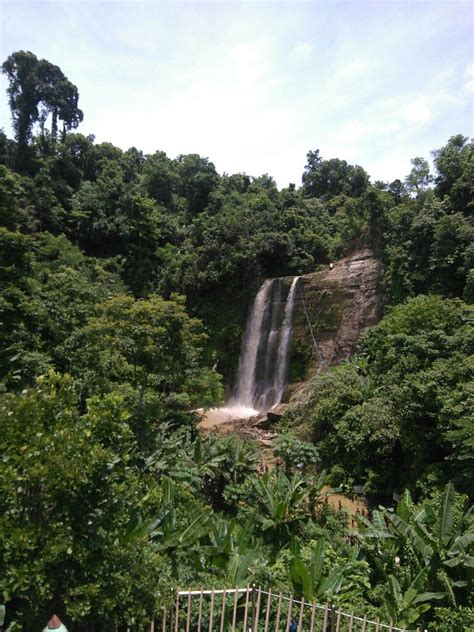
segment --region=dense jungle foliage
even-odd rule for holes
[[[458,133],[434,153],[434,174],[424,158],[414,158],[412,172],[402,181],[372,183],[363,168],[309,151],[301,185],[279,190],[270,175],[218,174],[210,159],[192,154],[169,158],[162,150],[148,156],[135,147],[125,151],[74,131],[82,120],[78,91],[57,66],[21,50],[4,61],[15,139],[0,131],[0,596],[7,608],[5,630],[37,631],[55,611],[71,631],[137,629],[172,598],[176,586],[202,587],[256,584],[339,605],[404,626],[459,631],[473,627],[474,522],[469,507],[474,487],[473,305],[474,299],[474,145]],[[361,247],[371,247],[383,261],[386,317],[362,339],[357,357],[308,381],[305,401],[283,419],[275,449],[282,466],[261,476],[257,472],[261,457],[256,444],[229,438],[204,437],[198,432],[193,407],[219,404],[233,379],[246,314],[261,278],[310,272]],[[350,492],[362,484],[374,511],[349,528],[346,514],[325,504],[325,482]],[[398,493],[399,502],[391,508],[392,491]]]

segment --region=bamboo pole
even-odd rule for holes
[[[269,589],[267,601],[266,612],[265,620],[264,625],[264,632],[268,632],[269,623],[271,606],[272,593],[271,589]]]
[[[325,610],[324,613],[323,626],[322,628],[323,632],[326,632],[327,622],[328,622],[329,608],[329,604],[326,604]]]
[[[220,628],[220,632],[224,632],[225,613],[226,601],[226,589],[224,589],[223,594],[223,599],[221,617]]]
[[[214,596],[214,591],[212,591],[211,596],[210,608],[209,623],[209,628],[208,632],[212,632],[213,619],[214,611],[214,600],[215,594]]]
[[[314,632],[314,627],[316,615],[316,603],[313,603],[312,605],[311,616],[310,628],[310,632]]]
[[[249,588],[248,586],[245,599],[244,616],[243,627],[243,631],[246,632],[247,621],[248,617],[249,595]]]
[[[190,632],[191,614],[191,607],[192,597],[191,592],[188,596],[187,615],[186,628],[186,632]]]
[[[304,598],[303,596],[301,603],[298,623],[297,632],[301,632],[302,631],[303,619],[304,605],[305,603]]]
[[[388,632],[392,632],[393,630],[393,622],[391,619],[390,622]]]
[[[260,613],[261,599],[261,590],[259,587],[257,590],[257,599],[255,608],[253,621],[252,632],[258,632],[259,617]]]
[[[177,591],[176,597],[175,616],[175,623],[174,632],[179,632],[179,592]]]
[[[335,624],[335,608],[334,604],[331,604],[330,613],[330,622],[331,632],[335,632],[336,631]]]
[[[354,619],[354,613],[352,610],[350,614],[349,625],[348,632],[352,632],[353,625]]]
[[[277,609],[276,621],[275,628],[275,632],[279,632],[279,627],[281,611],[282,598],[282,594],[280,591]]]
[[[291,595],[290,597],[288,609],[287,618],[286,629],[285,627],[286,632],[289,632],[289,630],[291,622],[292,610],[293,602],[293,598]]]
[[[238,593],[236,591],[234,594],[233,610],[232,625],[232,632],[235,632],[236,626],[237,606],[238,597]]]
[[[198,612],[198,625],[197,632],[201,632],[202,617],[203,597],[202,590],[201,592],[199,601]]]
[[[367,623],[367,618],[364,614],[364,618],[362,624],[362,632],[365,632]]]
[[[337,612],[336,630],[336,632],[340,632],[341,615],[341,611],[340,608]]]

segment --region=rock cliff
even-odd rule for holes
[[[293,347],[289,379],[293,382],[309,377],[317,370],[339,363],[351,355],[362,333],[381,319],[383,304],[383,292],[381,282],[381,264],[370,250],[362,250],[346,258],[340,260],[320,271],[302,276],[300,289],[297,293],[293,318]]]

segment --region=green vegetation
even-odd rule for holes
[[[158,608],[171,601],[176,586],[230,586],[251,583],[331,602],[402,624],[430,625],[433,630],[461,631],[474,625],[472,596],[474,526],[469,504],[474,487],[473,352],[472,304],[474,295],[473,145],[459,134],[434,154],[435,174],[423,158],[415,158],[406,182],[372,183],[363,168],[310,151],[300,190],[293,185],[279,191],[270,176],[219,175],[210,160],[193,154],[170,158],[160,151],[148,156],[135,148],[123,150],[73,131],[82,119],[78,90],[55,65],[20,50],[4,62],[16,139],[0,135],[0,602],[6,605],[6,630],[40,630],[55,611],[73,632],[143,625]],[[198,432],[193,408],[218,404],[233,380],[245,318],[261,277],[308,273],[360,247],[372,247],[383,261],[387,306],[385,318],[362,338],[356,357],[313,378],[305,385],[305,398],[285,415],[274,451],[282,466],[261,476],[256,473],[262,457],[256,445],[234,438],[204,437]],[[323,501],[327,483],[352,494],[354,485],[364,485],[369,502],[390,505],[393,491],[401,497],[395,509],[380,507],[349,531],[346,513],[335,511]],[[309,364],[309,351],[299,344],[291,378],[303,379]]]
[[[471,494],[474,487],[474,475],[472,446],[474,426],[472,422],[473,401],[472,380],[474,345],[471,308],[457,299],[447,299],[434,295],[421,295],[392,308],[383,320],[361,340],[359,356],[347,363],[315,377],[306,387],[309,393],[305,404],[288,413],[286,423],[296,426],[317,444],[322,463],[329,471],[331,483],[350,489],[355,485],[364,485],[366,493],[382,501],[390,499],[392,491],[400,492],[407,488],[424,494],[452,479],[459,489]]]

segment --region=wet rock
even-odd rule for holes
[[[381,319],[383,304],[383,294],[381,274],[381,263],[370,250],[366,249],[338,261],[321,271],[301,276],[300,290],[295,297],[295,305],[293,319],[293,341],[312,352],[312,371],[323,369],[347,359],[352,354],[361,335]]]
[[[288,408],[288,404],[280,404],[275,406],[267,412],[267,421],[271,424],[278,422]]]

